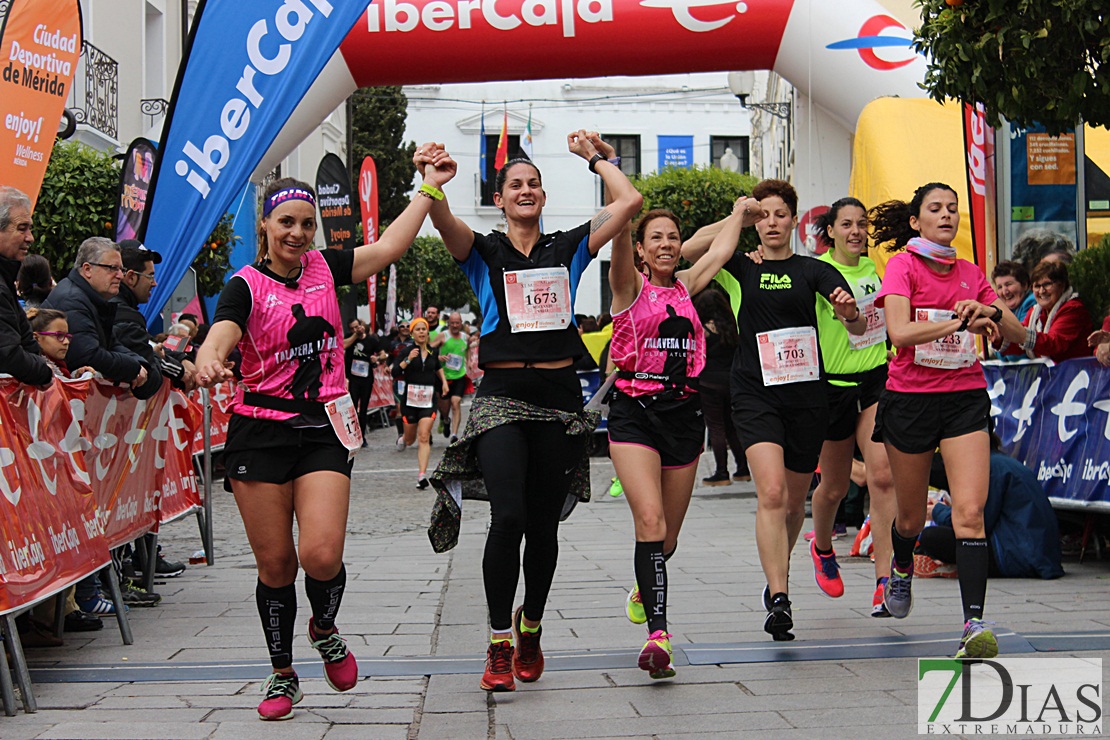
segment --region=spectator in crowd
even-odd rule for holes
[[[990,577],[1055,579],[1064,575],[1061,563],[1061,550],[1057,519],[1045,492],[1034,473],[1019,461],[1002,452],[1000,438],[992,431],[990,435],[990,457],[989,490],[984,509],[984,521],[990,557]],[[936,526],[924,528],[919,539],[919,550],[927,556],[946,563],[956,563],[957,542],[953,527],[951,506],[943,503],[929,503],[928,517]]]
[[[1036,304],[1023,322],[1026,327],[1027,335],[1021,346],[1014,344],[1004,347],[1002,351],[1004,355],[1023,355],[1029,358],[1046,357],[1056,362],[1090,355],[1088,339],[1092,326],[1090,314],[1070,285],[1067,265],[1061,261],[1046,260],[1037,265],[1032,272],[1032,283]]]
[[[79,246],[73,270],[57,286],[43,305],[66,313],[73,337],[68,355],[71,364],[91,366],[108,379],[117,383],[129,383],[136,398],[147,399],[153,396],[161,385],[159,371],[113,337],[113,330],[118,306],[109,300],[117,295],[125,271],[118,245],[105,237],[90,237]],[[148,382],[153,372],[156,382]]]
[[[365,324],[358,319],[354,319],[349,323],[350,335],[344,340],[346,371],[348,385],[356,410],[361,428],[365,431],[366,427],[368,408],[374,382],[374,366],[387,357],[386,353],[380,349],[378,338],[369,332]],[[361,446],[366,447],[367,443],[365,437]]]
[[[1030,275],[1039,263],[1047,258],[1051,260],[1058,260],[1070,263],[1075,254],[1075,246],[1069,239],[1062,235],[1042,229],[1025,232],[1014,246],[1013,259],[1021,263]]]
[[[1110,367],[1110,314],[1104,320],[1100,331],[1096,331],[1088,337],[1088,343],[1090,347],[1094,348],[1094,355],[1101,365],[1105,367]]]
[[[997,264],[993,270],[991,276],[992,287],[1005,304],[1020,321],[1024,321],[1029,312],[1036,303],[1030,284],[1029,273],[1021,263],[1016,261],[1004,261]]]
[[[0,186],[0,373],[10,374],[23,383],[40,386],[52,383],[53,373],[42,355],[26,317],[16,298],[15,283],[17,274],[33,240],[30,199],[22,192],[15,188]]]
[[[728,485],[732,480],[728,466],[728,450],[731,449],[736,465],[736,480],[751,480],[745,456],[732,420],[729,374],[739,341],[735,317],[722,291],[710,288],[702,291],[694,297],[693,302],[704,328],[706,341],[706,364],[700,376],[699,395],[715,464],[715,474],[701,480],[707,486]]]
[[[39,307],[46,298],[55,285],[51,272],[49,261],[41,255],[33,254],[28,254],[21,264],[16,279],[16,291],[22,301],[25,308]]]
[[[188,335],[191,339],[195,338],[200,325],[200,321],[196,315],[191,313],[183,313],[178,316],[177,323],[184,324],[188,329]]]

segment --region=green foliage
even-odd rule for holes
[[[220,293],[225,283],[225,278],[230,266],[230,254],[235,244],[242,240],[232,229],[233,217],[231,213],[225,213],[201,248],[192,264],[197,276],[197,291],[201,296],[210,297]]]
[[[397,304],[399,308],[412,307],[420,287],[423,306],[434,305],[442,309],[449,308],[456,309],[468,304],[475,310],[479,309],[476,297],[467,279],[448,252],[441,239],[433,236],[419,236],[397,264]],[[382,273],[379,285],[379,301],[384,302],[386,272]]]
[[[49,260],[55,280],[60,280],[71,270],[78,246],[87,238],[95,236],[114,237],[114,219],[120,176],[120,163],[109,155],[77,142],[60,142],[55,145],[47,167],[33,216],[33,228],[36,242],[32,249]]]
[[[1097,328],[1110,311],[1110,234],[1104,235],[1095,247],[1080,250],[1069,267],[1069,278],[1072,285],[1091,314]]]
[[[935,100],[954,99],[985,104],[989,121],[996,126],[1000,115],[1025,127],[1037,120],[1054,136],[1082,120],[1094,126],[1110,126],[1110,35],[1106,29],[1110,11],[1109,0],[916,0],[922,12],[922,22],[914,43],[929,59],[924,86]]]
[[[379,221],[387,224],[397,217],[409,203],[415,169],[411,161],[416,147],[414,142],[403,143],[407,112],[407,100],[400,86],[361,88],[351,96],[351,124],[353,135],[353,145],[349,164],[352,182],[356,191],[359,174],[364,157],[371,156],[374,160],[378,177]],[[355,206],[356,211],[361,207],[356,197]]]
[[[731,212],[735,200],[742,195],[750,194],[758,179],[750,175],[730,172],[719,168],[708,167],[680,168],[667,168],[660,172],[634,179],[634,185],[644,198],[643,211],[659,208],[669,209],[679,217],[681,224],[681,236],[685,241],[699,228],[727,217]],[[758,239],[753,229],[745,229],[741,236],[740,247],[743,251],[750,251],[758,245]]]

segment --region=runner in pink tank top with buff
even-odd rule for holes
[[[287,720],[302,697],[298,678],[292,667],[292,641],[297,612],[296,578],[299,565],[305,570],[305,587],[312,613],[307,629],[309,642],[323,657],[325,679],[334,690],[347,691],[357,684],[359,667],[334,625],[347,580],[343,557],[353,458],[362,441],[362,430],[347,388],[336,285],[358,284],[400,259],[417,234],[434,201],[444,198],[440,189],[456,173],[456,164],[441,150],[424,170],[424,182],[410,204],[374,244],[350,250],[314,250],[317,225],[315,192],[308,184],[286,177],[272,182],[264,194],[257,261],[236,273],[223,289],[210,332],[196,359],[198,383],[207,388],[232,377],[225,360],[236,346],[242,354],[241,381],[235,396],[224,454],[228,483],[236,500],[257,565],[256,601],[274,673],[268,677],[257,713],[262,720]],[[298,523],[299,544],[293,540],[293,517]]]
[[[689,504],[705,433],[696,381],[705,364],[705,339],[702,325],[690,297],[705,288],[732,255],[733,245],[720,242],[690,269],[677,271],[681,248],[681,224],[671,211],[653,209],[642,216],[635,229],[635,249],[643,263],[643,274],[635,270],[631,232],[627,226],[613,242],[609,279],[613,294],[613,333],[610,355],[618,369],[608,419],[610,454],[632,511],[635,529],[634,570],[636,581],[626,600],[626,614],[633,623],[647,623],[648,638],[639,655],[638,666],[656,680],[675,676],[666,618],[667,596],[667,561],[676,549],[678,535]],[[733,217],[748,225],[755,222],[759,211],[757,202],[743,197],[734,204]]]

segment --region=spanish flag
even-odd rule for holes
[[[507,106],[504,111],[503,121],[497,147],[495,158],[495,171],[499,171],[504,166],[508,159]]]

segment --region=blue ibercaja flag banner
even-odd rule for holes
[[[3,117],[3,126],[0,130],[0,184],[17,188],[28,194],[34,207],[81,54],[82,32],[80,9],[77,0],[11,0],[6,17],[0,23],[0,113]]]
[[[366,0],[286,0],[266,3],[200,2],[195,16],[166,119],[140,238],[148,247],[164,255],[159,268],[159,283],[142,311],[148,320],[158,314],[211,232],[243,186],[299,102],[367,6]]]

